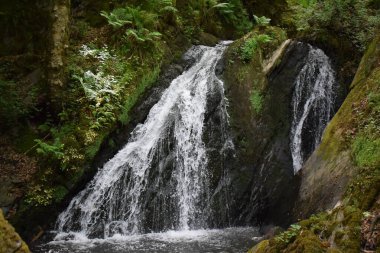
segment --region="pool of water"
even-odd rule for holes
[[[146,253],[209,253],[241,253],[246,252],[255,244],[253,237],[260,236],[257,228],[247,227],[249,228],[233,228],[209,230],[181,231],[170,231],[166,232],[127,236],[117,235],[111,238],[103,239],[88,239],[81,234],[77,234],[69,236],[62,234],[53,241],[48,243],[39,245],[34,248],[32,252],[39,253]]]

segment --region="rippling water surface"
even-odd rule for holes
[[[141,235],[125,236],[114,235],[114,237],[106,239],[88,239],[80,234],[76,234],[71,240],[58,240],[45,244],[39,246],[32,251],[36,253],[128,253],[143,253],[147,252],[152,253],[222,253],[235,253],[246,252],[255,244],[251,238],[259,235],[257,228],[228,228],[221,230],[206,230],[184,231],[170,231],[162,233],[154,233]]]

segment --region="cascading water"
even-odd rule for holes
[[[58,218],[54,240],[46,244],[41,244],[34,252],[87,253],[153,252],[245,252],[252,244],[251,237],[259,234],[256,228],[241,228],[213,229],[209,228],[223,228],[238,224],[243,225],[252,224],[248,221],[257,214],[264,205],[260,205],[261,197],[265,198],[270,195],[262,194],[261,186],[268,183],[266,179],[257,183],[258,191],[252,191],[250,198],[245,198],[246,188],[240,187],[239,182],[251,179],[242,177],[238,150],[235,150],[229,130],[227,107],[223,84],[216,74],[222,72],[223,65],[221,60],[227,43],[222,43],[214,47],[194,46],[186,53],[184,58],[192,62],[192,66],[181,75],[174,79],[158,101],[151,109],[144,123],[137,126],[132,132],[128,143],[109,161],[98,172],[86,188],[73,199],[67,208]],[[303,162],[319,143],[324,129],[333,114],[335,95],[334,89],[335,75],[328,58],[321,50],[305,44],[293,44],[294,46],[287,59],[286,68],[279,68],[280,75],[277,82],[271,81],[287,92],[287,105],[292,95],[292,112],[287,108],[284,121],[288,122],[289,116],[293,115],[290,137],[290,148],[295,173],[301,169]],[[291,165],[288,142],[288,127],[283,137],[272,150],[282,150],[286,146],[286,172]],[[247,205],[247,212],[241,212],[239,205],[244,201],[253,205]],[[261,172],[253,177],[267,176],[263,172],[268,168],[263,165]],[[270,154],[268,158],[268,165],[273,162]],[[293,55],[294,48],[299,48],[299,52]],[[282,86],[284,78],[289,82]],[[303,59],[301,63],[296,59]]]
[[[334,91],[334,84],[336,83],[334,71],[331,66],[330,60],[322,50],[308,45],[309,49],[306,59],[306,63],[301,70],[298,75],[295,82],[295,90],[293,94],[292,104],[293,116],[291,130],[290,148],[293,160],[293,165],[294,173],[297,173],[302,167],[304,161],[311,152],[316,148],[320,141],[324,130],[333,113],[336,95]]]
[[[158,103],[153,106],[145,122],[135,128],[128,143],[101,169],[87,187],[73,199],[66,210],[60,214],[57,223],[58,239],[66,234],[75,233],[90,238],[108,238],[117,234],[126,235],[144,233],[154,231],[199,229],[206,228],[210,212],[210,203],[212,196],[209,185],[209,177],[207,169],[208,160],[205,144],[203,140],[204,121],[208,96],[216,90],[223,94],[223,84],[215,74],[216,67],[223,54],[227,43],[221,43],[215,47],[195,46],[187,53],[199,59],[194,65],[174,80],[164,93]],[[221,103],[224,105],[218,107],[227,120],[224,93]]]

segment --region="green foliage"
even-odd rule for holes
[[[127,24],[132,24],[132,22],[130,20],[131,17],[127,11],[130,9],[118,8],[116,9],[115,9],[110,13],[103,11],[99,14],[107,19],[108,23],[115,29],[121,28],[122,27]]]
[[[120,39],[126,50],[126,51],[137,52],[139,53],[139,57],[142,57],[142,49],[147,49],[155,45],[155,42],[161,38],[162,34],[155,30],[158,25],[158,21],[159,14],[156,12],[151,12],[143,10],[139,7],[127,6],[124,8],[118,8],[108,13],[102,10],[101,15],[106,18],[109,24],[116,30],[121,30],[121,36],[116,34],[118,39]],[[175,8],[164,1],[160,1],[163,5],[158,12],[163,13],[169,13],[173,14],[177,11]]]
[[[224,1],[214,0],[198,0],[194,1],[188,1],[189,9],[192,15],[186,18],[192,18],[198,23],[193,25],[197,25],[207,32],[215,34],[218,34],[221,30],[231,28],[240,36],[247,32],[251,29],[252,25],[248,18],[246,11],[240,0],[228,0]]]
[[[256,113],[260,113],[262,109],[263,105],[263,98],[262,94],[258,91],[254,90],[251,95],[250,98],[251,106],[252,108]]]
[[[291,243],[300,233],[302,227],[301,226],[297,224],[292,224],[288,230],[275,237],[275,241],[278,242],[282,243],[287,244]]]
[[[372,107],[375,113],[380,113],[380,93],[371,92],[368,97],[368,101],[371,108]]]
[[[52,203],[54,191],[52,187],[48,186],[50,177],[53,173],[52,169],[48,168],[40,177],[39,180],[29,187],[28,191],[26,195],[25,202],[30,206],[47,206]]]
[[[266,26],[270,24],[271,19],[264,16],[260,17],[259,17],[255,15],[253,16],[255,21],[258,26]]]
[[[247,39],[241,47],[240,50],[240,57],[243,61],[248,62],[251,60],[254,54],[260,47],[261,46],[271,41],[272,41],[272,39],[269,35],[265,34],[258,34],[260,35],[255,35],[251,38]]]
[[[293,4],[293,9],[296,13],[294,21],[298,29],[309,33],[313,33],[316,36],[324,31],[329,31],[339,36],[343,36],[359,49],[363,52],[374,36],[380,24],[380,9],[371,8],[371,0],[327,0],[323,1],[307,0],[290,0]]]
[[[48,167],[44,173],[40,175],[38,182],[34,182],[34,184],[29,187],[25,200],[26,203],[30,206],[38,207],[41,206],[47,206],[53,203],[58,203],[63,200],[63,198],[67,195],[68,191],[66,188],[61,185],[53,185],[58,182],[52,182],[50,179],[53,174],[54,174],[52,169]]]
[[[117,8],[109,13],[103,11],[99,14],[107,19],[108,23],[115,29],[118,29],[127,26],[137,29],[146,28],[154,28],[157,24],[157,19],[158,15],[155,13],[153,13],[143,10],[139,7],[129,6],[124,7],[126,8]]]
[[[49,188],[46,188],[40,185],[37,185],[31,188],[26,196],[26,203],[27,203],[32,206],[47,206],[52,203],[53,195],[53,189]]]
[[[64,197],[68,194],[68,190],[64,187],[59,185],[60,186],[55,187],[53,190],[52,197],[55,202],[58,202],[62,201]]]
[[[53,144],[47,144],[49,143],[42,141],[44,140],[36,139],[35,142],[37,143],[38,147],[36,150],[38,154],[43,155],[41,156],[49,157],[49,159],[60,160],[63,158],[64,154],[63,152],[64,144],[61,143],[60,139],[56,138],[58,139],[55,139]]]
[[[380,119],[378,116],[380,112],[380,94],[374,91],[372,91],[368,96],[368,105],[371,112],[372,113],[368,113],[361,123],[362,124],[361,129],[359,133],[354,139],[352,146],[352,151],[354,160],[358,166],[363,167],[380,167]]]
[[[23,118],[35,110],[35,106],[37,93],[37,89],[35,88],[31,89],[26,95],[19,83],[19,85],[12,81],[6,81],[0,79],[0,116],[1,120],[0,127],[8,127],[13,124],[15,124],[19,119]]]
[[[358,166],[365,167],[371,167],[380,166],[380,139],[373,139],[372,136],[365,136],[361,135],[361,136],[356,137],[353,144],[353,150],[355,161],[356,162]]]
[[[73,74],[73,80],[79,82],[85,94],[85,97],[89,103],[88,105],[91,110],[92,122],[90,129],[101,130],[99,129],[111,127],[117,118],[115,113],[121,108],[121,96],[122,88],[117,76],[112,75],[113,70],[114,72],[124,71],[124,68],[116,70],[110,68],[110,64],[115,64],[117,61],[117,57],[113,55],[108,51],[107,47],[103,47],[102,49],[91,48],[87,46],[82,46],[81,54],[86,57],[90,56],[98,60],[99,64],[94,74],[90,69],[80,75],[76,74]],[[120,63],[119,67],[123,65]]]
[[[308,7],[316,3],[316,0],[299,0],[299,3],[304,7]]]
[[[157,40],[162,36],[162,34],[156,31],[151,32],[147,29],[144,28],[140,29],[128,29],[126,32],[124,37],[126,41],[128,41],[130,49],[131,48],[142,46],[144,47],[151,46]]]
[[[154,71],[149,72],[145,75],[144,76],[139,83],[126,97],[125,101],[122,108],[122,112],[119,118],[120,120],[123,124],[127,124],[129,120],[129,113],[132,108],[136,103],[140,95],[156,81],[158,77],[160,72],[160,68],[157,67],[152,70]]]

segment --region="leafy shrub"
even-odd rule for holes
[[[232,27],[235,32],[240,35],[247,33],[252,26],[252,24],[249,20],[245,9],[240,0],[227,0],[223,1],[215,0],[197,0],[195,1],[189,1],[188,4],[193,18],[196,24],[205,30],[211,30],[211,33],[216,33],[224,28],[227,29]]]
[[[37,185],[30,188],[29,191],[26,196],[26,203],[27,203],[32,206],[47,206],[52,203],[53,197],[53,189],[49,188],[45,188],[45,187],[41,185]]]
[[[85,71],[82,75],[73,75],[74,80],[78,81],[83,89],[86,99],[90,102],[89,107],[91,110],[94,121],[90,129],[94,129],[98,130],[104,127],[108,127],[116,121],[115,111],[119,110],[121,106],[121,94],[122,88],[119,81],[116,77],[110,74],[106,74],[107,70],[108,62],[113,61],[117,58],[108,51],[107,47],[103,47],[102,49],[92,49],[84,44],[80,52],[85,58],[90,56],[97,59],[99,63],[95,74],[90,70]]]
[[[272,41],[272,39],[269,35],[263,34],[258,34],[260,35],[256,35],[251,38],[247,39],[240,49],[240,57],[243,61],[248,62],[251,60],[254,54],[259,48],[261,46],[271,41]]]
[[[43,140],[37,139],[34,141],[37,143],[38,147],[36,150],[38,154],[42,155],[43,156],[48,157],[51,159],[60,160],[63,158],[64,154],[63,152],[64,144],[61,143],[60,139],[56,138],[58,139],[55,139],[53,144],[49,144]]]
[[[138,52],[141,59],[142,57],[142,49],[146,49],[151,47],[155,45],[154,42],[158,40],[161,36],[161,32],[155,31],[158,25],[157,20],[159,14],[150,12],[143,10],[139,7],[133,7],[127,6],[124,8],[119,8],[115,9],[109,13],[102,11],[101,15],[106,18],[109,24],[116,30],[121,30],[122,35],[117,37],[122,40],[122,42],[127,49],[132,52]],[[161,9],[164,12],[170,10],[167,8],[174,7],[167,5],[167,6],[163,5],[165,6]],[[171,11],[175,11],[172,8]]]
[[[324,30],[328,30],[341,36],[345,37],[353,43],[359,50],[364,51],[366,47],[373,38],[380,24],[380,9],[371,8],[371,0],[327,0],[323,1],[307,0],[297,0],[293,8],[296,14],[295,17],[295,23],[298,29],[301,30],[316,34]]]
[[[266,26],[270,24],[271,19],[264,16],[260,17],[259,17],[255,15],[253,16],[255,21],[258,26]]]
[[[128,41],[128,44],[131,49],[135,49],[140,52],[140,57],[142,57],[141,54],[140,49],[141,47],[146,48],[155,44],[153,43],[162,36],[162,34],[156,31],[150,31],[147,29],[143,28],[141,29],[128,29],[125,34],[123,38],[127,41]]]
[[[117,8],[109,13],[103,11],[99,14],[107,19],[108,23],[115,29],[121,28],[125,26],[129,26],[136,29],[144,28],[154,28],[157,24],[157,14],[145,11],[139,7],[127,6],[123,8]]]
[[[126,9],[122,8],[119,8],[115,9],[110,13],[103,11],[99,14],[107,19],[108,23],[115,29],[121,28],[122,27],[127,24],[132,24],[132,22],[130,20],[131,16],[127,13]]]
[[[301,230],[301,226],[297,224],[292,224],[288,230],[275,237],[275,241],[282,243],[287,244],[291,243],[299,234]]]
[[[247,12],[246,11],[240,0],[229,0],[226,8],[219,8],[218,10],[222,16],[222,17],[226,23],[232,25],[236,30],[239,35],[242,35],[248,32],[252,27],[252,23],[249,21]]]

